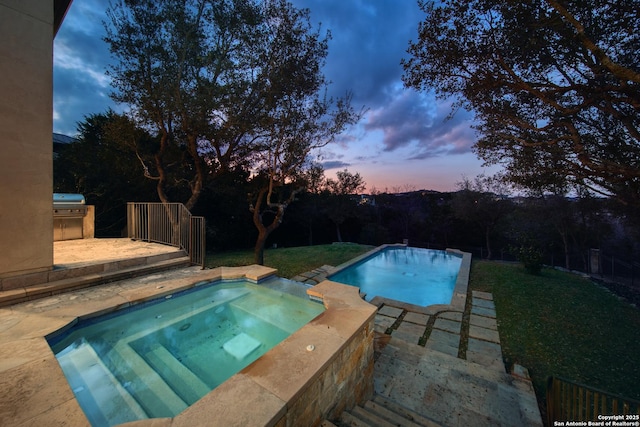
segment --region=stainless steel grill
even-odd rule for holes
[[[54,231],[54,241],[64,240],[79,239],[83,239],[83,222],[87,212],[87,208],[84,196],[80,194],[53,193],[53,209]]]

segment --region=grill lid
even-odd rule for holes
[[[82,194],[62,193],[53,193],[53,205],[56,206],[79,205],[85,205],[85,199]]]

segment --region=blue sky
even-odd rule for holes
[[[324,71],[331,84],[331,93],[340,97],[347,91],[353,92],[353,104],[355,108],[365,107],[368,111],[361,121],[340,138],[340,142],[324,148],[320,155],[328,177],[345,168],[353,173],[358,172],[365,180],[368,190],[389,191],[426,189],[452,192],[463,176],[472,178],[482,173],[492,174],[496,169],[486,170],[470,149],[476,137],[471,127],[472,114],[460,110],[449,120],[445,120],[451,110],[448,102],[436,99],[432,93],[420,93],[403,87],[401,59],[406,56],[409,40],[416,40],[418,24],[424,17],[415,0],[292,0],[294,6],[309,8],[313,22],[332,33],[327,61]],[[106,0],[74,0],[54,43],[54,132],[72,135],[76,134],[76,125],[87,115],[104,112],[110,107],[117,111],[124,110],[109,98],[111,87],[105,71],[111,60],[107,45],[103,40]]]

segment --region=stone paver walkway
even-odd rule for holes
[[[441,426],[511,426],[515,427],[528,426],[542,426],[536,399],[530,381],[455,357],[392,337],[375,362],[374,373],[374,392],[399,404]]]
[[[447,310],[432,312],[400,303],[395,306],[393,301],[385,300],[376,315],[375,323],[377,332],[399,338],[409,343],[416,344],[455,357],[461,358],[491,368],[499,370],[504,370],[495,310],[491,294],[473,291],[471,308],[468,323],[463,331],[463,312]]]
[[[516,366],[517,375],[508,374],[503,363],[495,307],[491,293],[473,291],[468,313],[444,309],[439,311],[384,300],[376,315],[375,327],[385,343],[380,344],[374,371],[374,383],[375,393],[393,400],[443,426],[471,425],[478,426],[543,426],[534,391],[525,368]]]
[[[457,311],[448,306],[420,307],[375,297],[371,302],[379,307],[375,320],[377,336],[374,382],[375,393],[390,399],[442,426],[470,425],[475,426],[543,426],[534,391],[526,369],[516,364],[512,374],[507,373],[503,361],[496,312],[492,294],[472,290],[470,303],[464,311]],[[292,279],[314,285],[325,279],[331,267],[324,266]]]

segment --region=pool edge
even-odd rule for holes
[[[462,260],[454,288],[452,299],[449,305],[454,311],[464,311],[468,292],[468,287],[470,275],[472,254],[455,249],[446,248],[446,252],[457,254],[462,256]]]
[[[445,252],[452,254],[458,255],[462,258],[460,268],[456,280],[451,300],[449,304],[436,304],[425,306],[421,306],[400,301],[388,299],[380,296],[376,296],[369,302],[378,307],[382,306],[387,301],[393,301],[395,305],[399,305],[411,308],[412,311],[434,314],[443,311],[458,311],[463,312],[465,308],[471,267],[472,254],[453,248],[446,248]],[[342,270],[376,254],[388,248],[401,247],[409,247],[405,244],[384,244],[373,249],[359,256],[337,266],[327,271],[327,276],[330,280],[331,276]]]
[[[360,299],[356,288],[326,280],[313,288],[324,302],[326,310],[255,362],[174,418],[159,418],[130,422],[130,426],[167,426],[200,425],[198,421],[206,421],[206,425],[237,425],[241,419],[244,425],[284,425],[295,420],[308,420],[313,424],[343,409],[365,401],[372,392],[374,318],[376,307]],[[206,280],[243,278],[258,281],[274,273],[274,269],[258,266],[216,268],[167,282],[160,288],[153,283],[127,290],[124,281],[102,286],[115,289],[110,297],[84,304],[68,305],[61,308],[29,313],[24,304],[0,309],[0,371],[2,375],[0,386],[13,391],[0,397],[0,424],[7,425],[89,425],[45,337],[75,319],[97,312],[107,312],[156,297],[196,286]],[[324,378],[343,378],[340,385]],[[342,388],[321,390],[333,384]],[[333,399],[341,389],[344,394],[338,399]],[[306,349],[309,344],[315,345],[311,352]],[[295,375],[295,382],[285,375]],[[232,399],[239,394],[243,401]]]

